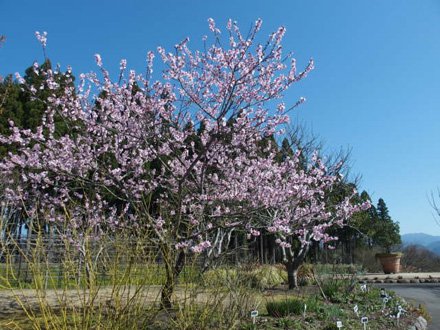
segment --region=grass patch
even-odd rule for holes
[[[287,299],[283,301],[270,301],[266,303],[266,308],[267,312],[270,316],[278,318],[290,315],[301,315],[304,310],[304,301],[302,300],[296,299]]]

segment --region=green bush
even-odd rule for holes
[[[266,308],[269,315],[273,317],[284,317],[292,314],[299,315],[303,313],[304,309],[304,301],[297,299],[287,299],[282,301],[271,301],[266,303]]]

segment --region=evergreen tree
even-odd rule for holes
[[[377,218],[382,221],[391,221],[391,218],[389,214],[388,208],[386,205],[385,201],[381,198],[379,198],[377,206]]]
[[[385,202],[381,197],[378,201],[376,211],[377,209],[376,217],[373,226],[373,243],[383,248],[387,253],[391,253],[391,248],[395,245],[401,244],[400,229],[399,223],[392,220]]]
[[[294,151],[293,151],[288,139],[286,138],[285,137],[282,141],[280,149],[277,157],[279,161],[283,161],[287,158],[291,158],[294,154]]]
[[[47,70],[52,70],[52,64],[48,59],[40,66],[36,63],[25,70],[24,80],[26,85],[21,84],[13,79],[12,75],[8,75],[4,80],[0,82],[0,134],[5,135],[10,135],[10,126],[9,122],[13,121],[15,126],[19,128],[29,129],[33,131],[41,124],[42,118],[46,108],[46,101],[52,91],[48,90],[44,84],[45,80],[44,75]],[[62,93],[67,85],[72,85],[75,79],[72,74],[62,73],[58,67],[53,72],[55,79],[59,87],[55,93],[58,97]],[[56,126],[55,135],[60,136],[67,133],[67,127],[68,123],[59,116],[55,117]],[[3,157],[10,151],[14,152],[15,147],[11,146],[5,146],[0,144],[0,158]],[[37,95],[33,95],[27,86],[34,86]]]
[[[20,127],[24,127],[23,123],[24,119],[24,104],[21,99],[21,92],[19,84],[13,80],[12,76],[8,75],[0,84],[0,134],[5,135],[9,135],[9,121],[12,120],[16,126]],[[12,150],[10,146],[6,147],[6,146],[0,144],[0,157],[2,157],[6,154],[8,150]]]

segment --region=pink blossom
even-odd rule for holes
[[[41,32],[37,31],[36,30],[35,35],[37,39],[41,44],[45,49],[47,42],[47,33],[45,30],[44,32],[40,34],[40,33]]]
[[[102,65],[102,60],[100,54],[95,54],[94,57],[95,55],[95,60],[98,66],[101,67],[102,67],[103,63]]]
[[[190,244],[189,242],[180,242],[176,244],[175,243],[175,248],[176,250],[183,249],[187,248]]]
[[[201,253],[210,247],[211,247],[211,242],[209,241],[204,241],[192,247],[191,248],[192,252],[197,253]]]
[[[215,21],[211,18],[208,19],[209,26],[209,30],[210,28],[211,32],[215,32],[216,30],[215,25]]]
[[[126,69],[127,64],[127,60],[125,59],[121,59],[120,64],[120,69],[121,71]]]
[[[262,19],[259,18],[255,23],[255,31],[257,32],[261,29],[262,23]]]

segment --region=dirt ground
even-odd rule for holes
[[[64,306],[69,306],[79,308],[87,304],[89,300],[93,299],[93,305],[111,306],[112,302],[112,297],[120,297],[122,300],[131,298],[137,293],[137,300],[147,304],[151,304],[156,303],[160,300],[161,286],[152,286],[138,287],[134,286],[120,287],[115,288],[111,287],[100,288],[98,292],[91,292],[87,290],[45,290],[44,292],[32,289],[0,290],[0,320],[4,320],[9,318],[13,315],[25,314],[24,308],[29,310],[38,311],[41,305],[50,306],[53,311]],[[267,290],[257,295],[262,299],[271,298],[281,296],[292,295],[302,296],[308,294],[317,292],[317,288],[312,286],[307,287],[303,287],[290,291],[283,287],[271,290]],[[177,302],[186,299],[195,299],[199,303],[203,303],[208,301],[213,294],[207,291],[196,291],[192,289],[186,289],[179,287],[175,290],[174,298]],[[227,303],[227,298],[224,302]]]

